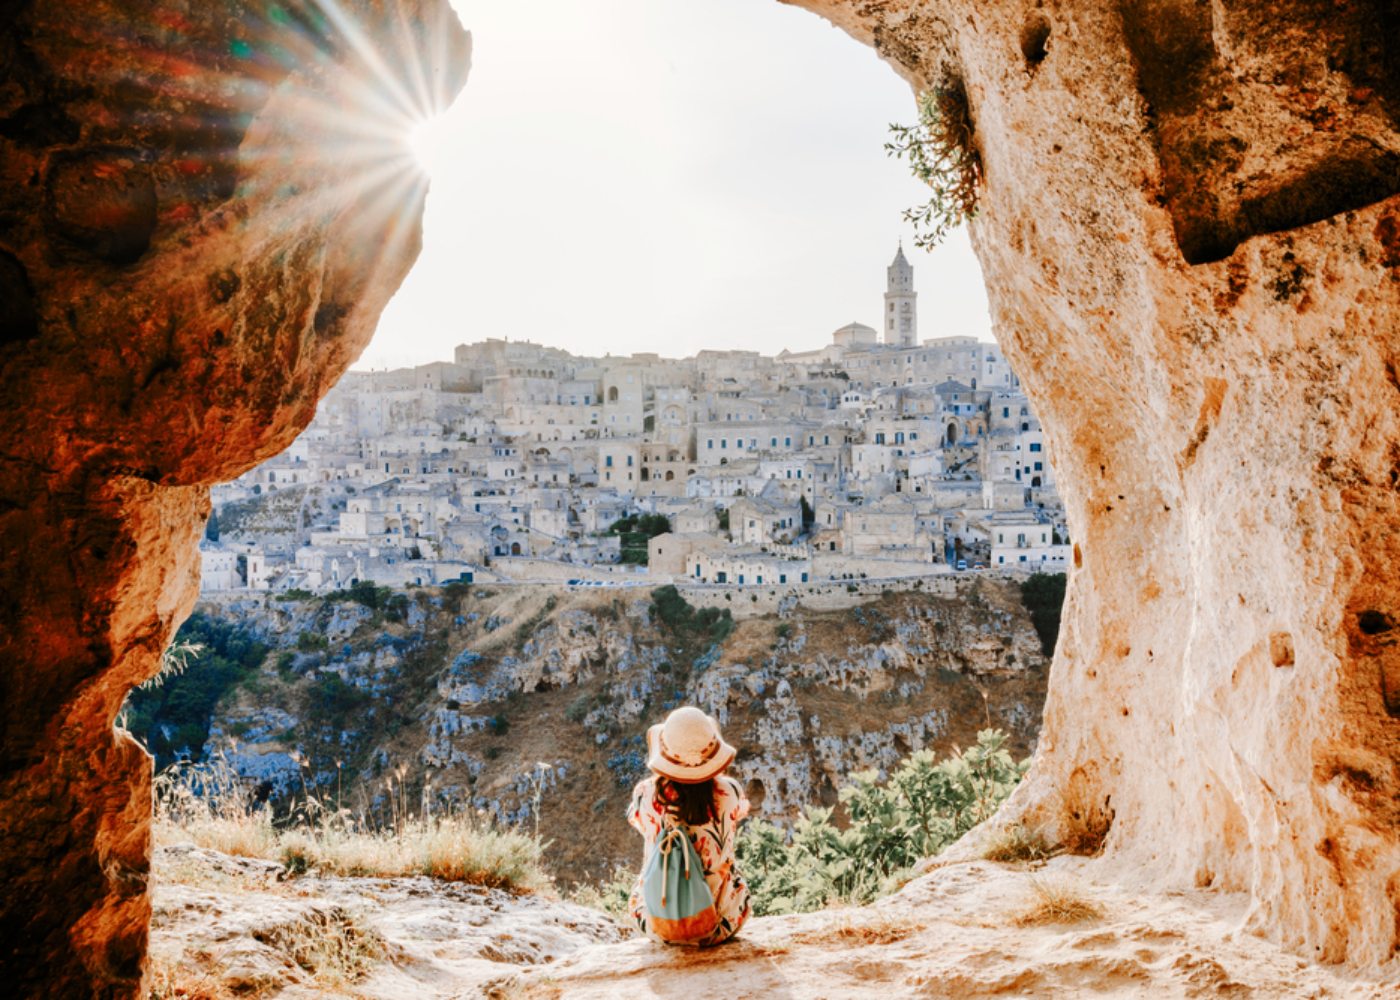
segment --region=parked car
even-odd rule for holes
[[[968,562],[964,559],[959,559],[956,563],[956,570],[960,571],[964,571],[968,569]]]

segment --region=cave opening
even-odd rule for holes
[[[1218,4],[1234,20],[1201,32],[1193,5],[1125,5],[1121,23],[1060,4],[1050,35],[1026,42],[1023,4],[967,10],[967,25],[817,0],[812,3],[925,87],[956,57],[978,119],[988,175],[977,249],[994,267],[998,314],[1012,321],[1008,345],[1033,389],[1076,375],[1074,405],[1045,396],[1047,425],[1064,443],[1078,569],[1045,722],[1055,737],[1005,811],[1175,887],[1205,883],[1252,895],[1248,926],[1311,956],[1373,968],[1394,954],[1396,746],[1393,649],[1388,642],[1399,532],[1388,443],[1398,437],[1385,365],[1393,359],[1395,190],[1388,121],[1394,81],[1383,46],[1396,22],[1386,4],[1353,4],[1360,22],[1320,23],[1309,5],[1278,34],[1257,17],[1265,5]],[[5,847],[7,968],[19,990],[125,996],[141,991],[148,902],[149,761],[109,725],[127,688],[156,672],[166,638],[194,603],[198,527],[209,506],[206,487],[283,448],[365,343],[413,254],[415,227],[389,227],[333,181],[354,164],[300,161],[299,91],[335,100],[333,71],[303,74],[249,52],[235,21],[212,15],[153,25],[114,5],[81,25],[61,4],[13,3],[0,27],[15,82],[0,112],[6,169],[0,327],[9,411],[0,520],[6,548],[4,626]],[[1178,148],[1197,106],[1218,114],[1198,85],[1228,58],[1209,47],[1226,37],[1232,59],[1254,44],[1266,69],[1305,35],[1320,38],[1306,76],[1259,73],[1219,142]],[[160,46],[216,62],[232,85],[209,104],[168,65],[104,91],[102,72]],[[1241,155],[1269,145],[1284,118],[1307,140],[1281,158],[1287,170],[1241,174]],[[1096,95],[1065,81],[1064,59],[1120,100],[1094,117],[1065,110]],[[1047,214],[1012,180],[1007,161],[1043,164],[1035,196],[1064,210]],[[1251,384],[1203,408],[1205,379],[1248,371]],[[240,133],[270,154],[240,175],[227,169]],[[93,55],[98,15],[121,24],[120,44]],[[114,123],[102,103],[170,111]],[[1319,110],[1311,78],[1356,107]],[[346,54],[325,39],[313,46],[322,69]],[[1260,838],[1250,820],[1267,813],[1285,838]],[[449,30],[432,40],[460,62],[463,40]],[[1115,74],[1132,60],[1141,110]],[[187,126],[228,114],[245,132]],[[221,449],[192,447],[208,426],[220,429]],[[1152,76],[1163,64],[1186,68],[1175,82]],[[1276,484],[1287,473],[1296,486],[1285,507]],[[35,196],[53,163],[53,192]],[[1247,583],[1239,566],[1263,564]]]

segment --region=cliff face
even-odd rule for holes
[[[653,612],[649,594],[563,593],[545,587],[414,592],[392,621],[360,604],[256,598],[200,605],[201,614],[236,626],[273,647],[265,667],[219,702],[205,754],[221,754],[285,808],[304,793],[303,778],[322,796],[370,813],[385,807],[382,780],[392,772],[418,803],[426,789],[437,810],[472,808],[507,824],[550,829],[586,826],[585,838],[555,838],[547,864],[564,881],[605,879],[619,863],[636,867],[639,843],[621,818],[632,786],[644,773],[645,729],[679,703],[697,703],[720,717],[728,739],[742,749],[732,773],[744,783],[759,815],[790,821],[808,804],[834,804],[837,789],[854,770],[889,767],[916,749],[965,747],[988,725],[1007,730],[1017,757],[1031,752],[1039,728],[1046,664],[1015,584],[990,580],[967,580],[943,593],[894,592],[841,610],[813,611],[798,605],[741,620],[726,636],[696,635]],[[326,636],[325,649],[307,648],[306,636]]]
[[[1394,6],[1165,2],[1014,4],[798,0],[871,45],[918,90],[951,84],[964,89],[985,179],[972,237],[985,273],[999,339],[1043,419],[1078,546],[1036,762],[1002,817],[1043,825],[1070,846],[1104,850],[1114,866],[1155,873],[1163,886],[1216,886],[1250,893],[1249,926],[1313,957],[1366,964],[1388,960],[1400,946],[1400,419],[1400,88]]]

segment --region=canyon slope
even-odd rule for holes
[[[200,604],[199,614],[267,644],[265,662],[224,696],[210,719],[204,757],[223,756],[284,810],[310,796],[382,819],[391,809],[386,779],[412,810],[477,810],[500,824],[540,830],[553,839],[548,865],[564,882],[605,879],[618,864],[635,867],[640,843],[621,818],[632,786],[644,774],[644,729],[678,704],[695,702],[716,715],[740,753],[732,772],[745,786],[759,816],[790,821],[807,805],[834,805],[838,788],[854,770],[887,768],[925,746],[941,754],[973,743],[979,728],[1001,727],[1018,759],[1034,748],[1044,694],[1046,658],[1015,581],[990,579],[930,580],[914,591],[855,593],[835,584],[806,604],[790,598],[760,607],[756,595],[710,593],[722,609],[705,625],[682,597],[663,612],[648,588],[573,591],[551,587],[414,589],[384,610],[348,599],[249,597]]]

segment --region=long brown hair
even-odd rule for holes
[[[663,804],[670,815],[676,820],[688,826],[700,826],[710,821],[714,815],[715,784],[713,777],[697,783],[681,783],[658,774],[655,781],[657,800]]]

